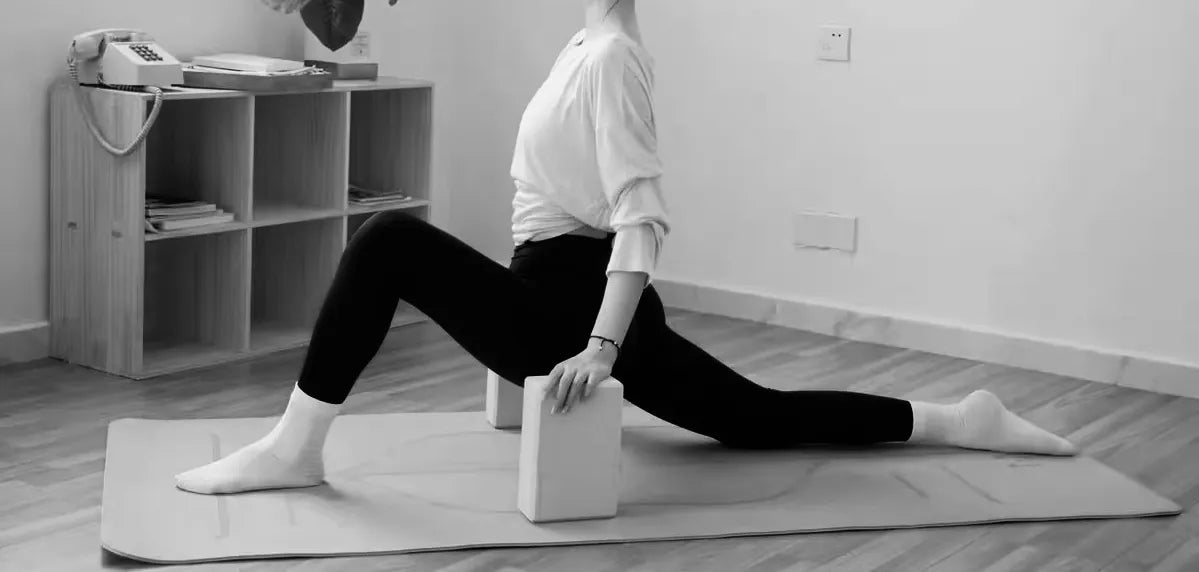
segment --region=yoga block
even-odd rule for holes
[[[501,377],[494,372],[488,370],[486,390],[486,416],[490,424],[499,429],[514,428],[521,428],[521,422],[523,403],[523,388]]]
[[[623,384],[611,378],[593,387],[589,399],[576,403],[568,414],[550,415],[556,400],[543,398],[549,382],[549,376],[527,377],[524,388],[523,419],[518,474],[518,508],[530,522],[542,522],[610,518],[616,515],[618,505],[623,394]]]

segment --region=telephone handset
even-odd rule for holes
[[[68,67],[77,100],[84,114],[91,132],[106,150],[118,156],[126,155],[134,150],[145,138],[157,117],[162,103],[162,88],[183,82],[182,67],[178,60],[157,45],[149,35],[138,30],[118,29],[102,29],[77,35],[69,46]],[[154,103],[149,116],[138,134],[128,146],[120,149],[108,142],[96,126],[94,116],[80,86],[84,84],[138,91],[144,90],[154,94]]]

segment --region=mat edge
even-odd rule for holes
[[[961,521],[957,522],[906,526],[866,527],[848,527],[798,531],[783,531],[668,537],[654,537],[584,541],[564,541],[560,542],[457,545],[433,548],[337,553],[282,553],[234,556],[210,559],[161,560],[136,556],[112,547],[106,540],[101,540],[102,549],[132,560],[157,564],[188,564],[294,558],[301,559],[397,555],[465,550],[598,545],[612,544],[765,537],[839,533],[844,532],[875,532],[897,530],[939,529],[996,524],[1004,524],[1115,520],[1176,516],[1184,512],[1181,508],[1171,511],[1157,511],[1119,515],[1087,515],[1067,517]]]

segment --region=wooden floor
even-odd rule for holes
[[[568,547],[460,551],[393,556],[252,561],[171,568],[193,570],[250,570],[573,571],[577,570],[640,571],[924,570],[953,571],[1008,570],[1199,570],[1199,401],[1168,396],[935,355],[854,342],[743,321],[671,310],[669,320],[676,329],[757,382],[777,388],[841,388],[926,400],[951,400],[980,387],[992,390],[1016,411],[1042,426],[1072,439],[1089,455],[1138,480],[1189,509],[1179,517],[998,525]],[[100,506],[107,423],[123,417],[180,418],[273,416],[281,413],[303,357],[302,349],[198,372],[135,382],[45,359],[0,370],[0,570],[25,571],[157,568],[107,554],[99,548]],[[432,323],[394,329],[343,410],[347,413],[483,410],[484,369]]]

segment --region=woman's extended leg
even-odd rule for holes
[[[580,350],[573,346],[586,339],[588,326],[581,313],[558,294],[546,292],[447,233],[407,213],[391,212],[373,216],[352,238],[340,261],[337,273],[321,309],[301,372],[284,414],[270,435],[217,461],[176,476],[178,487],[198,493],[223,493],[317,485],[324,479],[321,451],[328,428],[361,372],[372,360],[386,336],[399,299],[403,299],[428,316],[487,368],[520,385],[527,376],[548,374],[554,365]]]
[[[880,396],[840,391],[780,391],[754,383],[668,327],[664,320],[661,300],[652,286],[643,293],[633,325],[612,376],[624,383],[626,398],[633,404],[666,421],[733,447],[746,448],[788,447],[806,443],[831,443],[860,444],[907,440],[912,428],[912,411],[906,401]]]
[[[1000,451],[1057,454],[1074,454],[1074,448],[1068,441],[1041,429],[1009,412],[990,392],[975,392],[957,404],[935,404],[846,391],[778,390],[755,384],[668,327],[661,316],[661,301],[652,288],[646,288],[625,350],[626,356],[619,361],[613,375],[624,383],[627,400],[663,420],[737,448],[783,448],[809,444],[863,444],[914,441]]]

